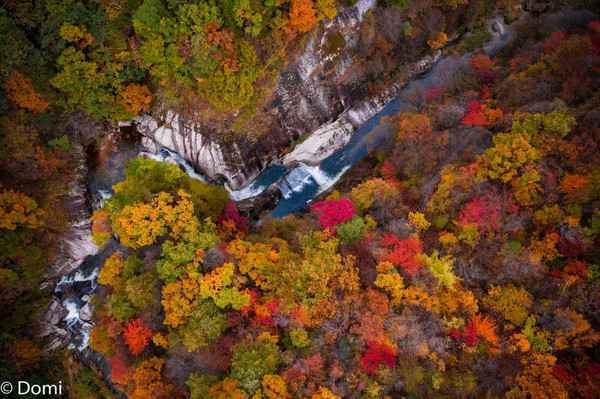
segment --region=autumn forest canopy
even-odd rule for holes
[[[593,399],[600,396],[600,13],[595,2],[580,1],[396,0],[376,0],[355,27],[360,33],[348,75],[361,75],[360,86],[343,89],[360,99],[375,96],[402,77],[409,62],[440,52],[442,59],[465,60],[433,84],[401,97],[409,107],[381,118],[375,128],[387,134],[330,189],[318,194],[302,211],[274,219],[270,201],[233,201],[224,185],[200,180],[176,164],[139,155],[140,138],[128,121],[170,110],[200,118],[217,136],[244,142],[260,140],[285,70],[295,63],[310,38],[325,36],[331,20],[352,7],[364,7],[372,2],[344,0],[8,0],[0,5],[0,376],[5,380],[45,384],[63,381],[68,398],[318,399],[421,398]],[[89,297],[89,334],[84,346],[54,345],[40,320],[47,320],[49,303],[74,293],[53,291],[66,277],[64,251],[73,240],[68,234],[82,211],[97,252],[84,263],[97,262]],[[513,35],[496,53],[483,51],[493,36],[488,23],[493,16],[503,18]],[[325,83],[339,68],[343,33],[323,39],[329,70],[321,75]],[[97,199],[95,183],[110,180],[110,194]],[[135,153],[120,164],[122,148]],[[283,155],[301,142],[290,139]],[[57,321],[60,333],[70,308]],[[71,200],[82,185],[80,203]]]

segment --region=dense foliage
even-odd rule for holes
[[[359,57],[379,65],[369,76],[402,69],[374,57],[409,49],[390,45],[389,35],[401,35],[408,44],[471,58],[446,81],[414,96],[411,110],[382,119],[380,128],[391,132],[386,143],[350,171],[333,192],[322,194],[303,212],[277,220],[264,213],[259,223],[228,197],[226,189],[190,178],[176,165],[141,157],[131,159],[112,196],[92,216],[92,234],[104,257],[93,299],[94,326],[89,343],[102,367],[93,371],[70,355],[44,351],[38,321],[51,296],[47,267],[57,256],[70,217],[66,199],[84,152],[81,146],[89,126],[130,119],[155,107],[194,108],[213,121],[247,123],[270,99],[280,72],[306,38],[353,1],[313,0],[97,0],[6,1],[0,8],[0,294],[1,302],[0,373],[5,380],[65,381],[71,397],[82,398],[217,398],[468,398],[595,398],[600,390],[600,297],[600,213],[599,118],[600,22],[547,27],[533,19],[517,26],[514,41],[493,57],[479,50],[489,36],[481,20],[500,10],[510,18],[520,9],[515,2],[385,0],[364,17]],[[402,31],[372,24],[383,9],[402,23]],[[448,27],[464,23],[467,36],[456,41]],[[332,50],[345,39],[337,37],[327,41]],[[352,88],[353,92],[377,91],[375,86]],[[378,45],[365,46],[367,35]],[[525,2],[536,12],[539,2]]]
[[[216,225],[209,222],[212,239],[204,238],[204,245],[186,246],[186,235],[194,236],[204,229],[194,216],[196,204],[185,204],[186,228],[177,234],[177,216],[164,223],[161,208],[181,206],[164,200],[175,195],[184,200],[188,197],[180,184],[167,184],[143,195],[135,196],[135,202],[117,206],[118,197],[106,205],[115,232],[128,206],[139,210],[144,220],[126,218],[134,234],[144,234],[147,221],[158,229],[151,239],[130,244],[133,249],[162,245],[161,258],[144,264],[145,273],[156,273],[152,285],[162,286],[160,298],[165,317],[152,308],[134,310],[125,322],[109,298],[97,310],[107,314],[96,329],[115,322],[127,327],[143,318],[155,333],[149,352],[175,362],[191,352],[211,363],[209,369],[190,366],[174,379],[188,381],[181,389],[198,398],[249,397],[384,397],[399,394],[411,397],[494,397],[521,398],[592,397],[597,385],[598,310],[597,219],[598,183],[597,146],[592,137],[598,99],[591,92],[578,101],[563,93],[549,92],[539,105],[516,106],[507,85],[518,85],[524,71],[577,41],[586,43],[597,34],[592,30],[567,34],[551,49],[525,40],[494,59],[477,56],[462,72],[464,78],[417,112],[400,114],[383,122],[397,129],[394,146],[367,161],[377,163],[358,182],[313,203],[308,213],[279,220],[264,220],[260,227],[249,227],[232,203],[225,205]],[[451,152],[450,140],[436,141],[432,136],[467,135],[475,125],[493,137],[488,147],[474,145],[446,162],[413,169],[412,163],[428,163],[433,146]],[[446,107],[462,107],[464,114],[442,130],[437,119]],[[599,65],[598,49],[590,47],[576,59],[562,59],[563,63]],[[111,286],[111,298],[124,289],[110,282],[117,268],[109,258],[99,278]],[[112,338],[113,346],[131,345],[125,332]],[[527,78],[549,79],[542,67],[535,68]],[[113,379],[122,389],[134,395],[135,386]],[[416,188],[433,178],[433,189],[425,193]],[[131,355],[128,368],[148,361]],[[145,176],[128,174],[127,187]],[[409,147],[411,159],[394,157]],[[131,233],[120,233],[121,242],[127,245]],[[134,160],[133,165],[152,164],[149,160]],[[95,344],[95,349],[106,353],[107,348]]]

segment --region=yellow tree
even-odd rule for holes
[[[203,277],[200,282],[200,297],[204,299],[211,298],[219,308],[225,308],[230,306],[234,309],[239,310],[250,303],[250,298],[249,293],[241,292],[234,284],[234,280],[235,266],[231,263],[227,263],[222,266],[217,268]]]
[[[177,327],[185,323],[195,308],[195,304],[200,295],[200,288],[201,274],[195,271],[189,271],[186,275],[176,282],[167,284],[162,289],[162,303],[165,313],[164,324],[171,327]]]
[[[42,226],[44,213],[38,206],[35,200],[23,193],[12,191],[5,191],[0,193],[0,229],[14,230],[20,226],[34,229]]]
[[[268,399],[287,399],[290,397],[287,388],[286,383],[284,379],[278,375],[267,374],[263,376],[262,383],[262,389],[264,396]]]
[[[193,203],[190,199],[190,195],[180,190],[177,195],[178,201],[169,193],[161,192],[149,203],[139,203],[125,206],[116,216],[113,226],[114,230],[118,235],[122,244],[129,247],[137,249],[154,243],[158,237],[163,236],[169,233],[174,238],[192,239],[198,231],[199,222],[194,215]]]
[[[103,285],[107,285],[116,288],[123,286],[123,282],[120,278],[120,275],[123,270],[125,265],[122,254],[119,252],[115,252],[105,261],[103,266],[98,276],[98,282]]]
[[[316,7],[320,15],[324,16],[330,20],[334,18],[337,14],[336,4],[335,0],[316,0]]]
[[[337,252],[338,240],[323,232],[316,232],[302,237],[302,252],[299,257],[283,262],[281,269],[272,278],[273,293],[285,305],[304,305],[316,319],[327,316],[332,310],[332,304],[336,293],[349,293],[356,292],[359,287],[358,273],[352,257],[343,257]]]
[[[289,253],[286,241],[274,239],[274,243],[278,244],[278,248],[269,243],[252,243],[236,239],[229,244],[227,251],[237,259],[239,271],[248,276],[261,288],[267,290],[272,288],[272,279],[268,277],[277,271],[281,263],[289,259]]]

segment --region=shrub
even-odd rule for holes
[[[190,399],[214,399],[210,394],[210,389],[214,384],[218,382],[218,376],[208,374],[192,373],[188,378],[186,382],[187,387],[190,391]]]
[[[399,190],[397,185],[393,184],[389,179],[385,180],[380,178],[373,178],[363,182],[352,189],[350,194],[350,198],[358,211],[362,213],[366,211],[373,206],[376,201],[380,201],[384,203],[391,198],[399,196]],[[389,174],[393,174],[389,170],[391,166],[391,162],[387,162],[383,165],[388,165],[386,168]]]
[[[216,341],[228,327],[228,321],[226,316],[220,312],[216,305],[211,301],[202,301],[191,314],[186,324],[179,328],[179,335],[181,336],[183,344],[189,352],[195,351]]]
[[[555,111],[546,114],[542,113],[528,114],[530,113],[516,113],[513,118],[512,132],[517,133],[522,133],[530,136],[534,136],[542,132],[549,133],[560,137],[564,137],[570,133],[576,122],[575,118],[566,111]]]
[[[453,273],[453,266],[454,260],[452,256],[446,256],[440,257],[437,251],[434,251],[431,256],[421,255],[421,259],[425,265],[435,277],[439,283],[449,289],[454,289],[455,284],[458,282],[459,278]]]
[[[420,212],[411,212],[413,211],[409,212],[408,219],[411,225],[418,230],[421,231],[427,230],[431,225],[431,224],[426,218],[424,214]]]
[[[43,223],[44,212],[38,206],[35,200],[23,193],[12,191],[4,191],[0,193],[0,229],[14,230],[19,227],[34,229],[41,227]]]
[[[297,348],[304,348],[309,346],[310,344],[310,339],[306,330],[300,328],[298,329],[294,329],[290,331],[290,338],[293,346]]]
[[[114,252],[110,257],[105,260],[103,267],[102,267],[98,276],[98,283],[110,286],[114,288],[120,287],[122,284],[121,274],[124,268],[124,262],[122,254],[119,252]]]

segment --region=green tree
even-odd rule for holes
[[[367,229],[367,225],[362,217],[355,217],[348,222],[347,222],[336,227],[336,232],[341,244],[351,244],[362,238]]]
[[[234,349],[230,375],[239,381],[242,388],[251,395],[260,388],[263,376],[275,373],[280,362],[280,356],[278,348],[275,343],[268,341],[255,341],[248,343],[243,343],[239,345]]]
[[[191,314],[186,324],[182,326],[178,329],[178,333],[181,338],[183,344],[189,352],[195,351],[212,343],[221,336],[228,326],[228,319],[211,300],[204,300],[199,303]]]
[[[210,395],[210,389],[214,384],[218,382],[219,378],[217,376],[208,374],[192,373],[189,377],[186,383],[190,391],[190,399],[213,399]]]

